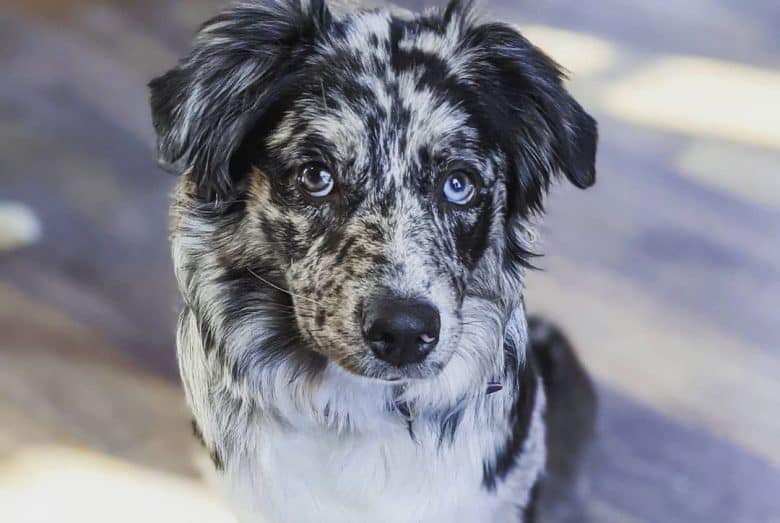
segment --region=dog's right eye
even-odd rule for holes
[[[326,167],[320,164],[307,164],[302,168],[298,178],[298,183],[302,190],[309,196],[315,198],[323,198],[329,195],[333,190],[335,183],[333,176]]]
[[[471,175],[465,171],[455,171],[447,176],[443,183],[442,191],[447,201],[456,205],[464,206],[470,203],[473,199],[476,193],[476,188]]]

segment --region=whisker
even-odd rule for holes
[[[191,203],[190,206],[197,209],[206,208],[216,208],[219,206],[212,202],[205,202],[201,203]],[[234,200],[220,201],[218,205],[228,205],[238,203],[250,203],[250,200],[246,199],[240,199],[238,200]]]
[[[325,93],[324,83],[322,79],[321,80],[321,92],[323,104],[325,109],[329,110]]]
[[[325,306],[318,301],[308,297],[295,294],[263,278],[257,274],[251,269],[247,268],[248,272],[254,276],[254,277],[270,286],[295,298],[309,301],[315,304],[320,307],[324,307]]]

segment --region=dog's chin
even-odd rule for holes
[[[401,367],[391,365],[371,355],[367,355],[363,357],[337,363],[342,369],[355,376],[366,379],[389,384],[415,380],[425,380],[434,378],[441,373],[447,362],[440,362],[434,359]]]

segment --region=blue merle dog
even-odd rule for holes
[[[152,110],[161,164],[182,174],[172,205],[172,241],[176,275],[184,303],[176,336],[181,374],[197,432],[206,446],[241,521],[276,523],[394,523],[509,522],[530,521],[547,476],[572,467],[555,452],[572,453],[593,404],[592,391],[565,339],[547,324],[527,321],[523,299],[524,276],[532,251],[530,222],[542,209],[543,195],[559,173],[581,189],[595,183],[596,123],[565,90],[559,67],[508,24],[479,22],[469,2],[454,0],[446,9],[415,15],[397,9],[347,9],[318,0],[256,0],[236,4],[203,25],[188,55],[175,68],[150,83]]]

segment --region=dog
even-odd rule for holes
[[[543,211],[543,198],[558,174],[582,189],[595,183],[597,123],[565,90],[561,68],[508,24],[482,22],[469,1],[453,0],[446,8],[418,14],[384,8],[341,10],[320,0],[251,0],[231,6],[202,26],[188,55],[173,69],[149,83],[160,165],[181,175],[173,198],[171,240],[175,271],[183,302],[176,335],[181,377],[195,425],[241,521],[276,523],[530,522],[559,434],[563,455],[579,444],[567,440],[568,421],[592,407],[592,391],[565,338],[547,323],[527,321],[522,286],[534,252],[532,221]]]

